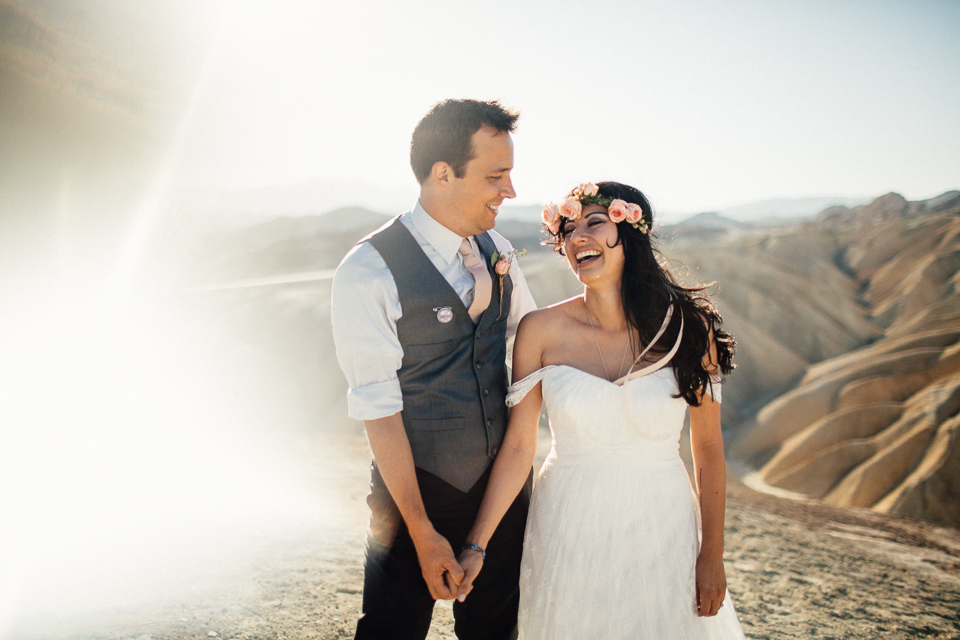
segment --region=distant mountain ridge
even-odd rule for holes
[[[315,178],[290,184],[259,187],[237,191],[214,191],[192,192],[184,194],[185,208],[192,213],[213,217],[238,216],[260,221],[280,216],[319,215],[337,208],[360,207],[392,216],[407,210],[417,201],[416,184],[405,187],[381,187],[364,181]],[[714,210],[723,218],[739,222],[771,224],[773,220],[797,220],[811,217],[831,206],[854,207],[869,202],[870,198],[854,198],[842,196],[825,197],[787,198],[767,200]],[[543,204],[505,200],[501,207],[499,219],[538,224]],[[661,215],[654,202],[656,222],[661,225],[668,219],[671,225],[688,223],[703,213],[686,216],[674,213]]]
[[[855,198],[839,196],[825,196],[819,197],[785,198],[773,199],[721,209],[717,212],[724,217],[741,222],[755,222],[777,218],[797,219],[811,217],[827,208],[836,206],[851,207],[869,203],[873,198]]]
[[[412,207],[417,202],[417,191],[415,186],[399,188],[382,187],[359,180],[343,180],[318,178],[286,185],[277,185],[238,191],[205,191],[185,193],[183,207],[192,215],[204,218],[221,219],[220,227],[230,226],[230,217],[240,216],[254,224],[283,216],[289,217],[318,216],[339,209],[365,209],[386,216],[396,215]]]
[[[816,216],[816,222],[836,227],[849,228],[862,228],[876,225],[880,223],[923,214],[929,214],[952,210],[960,205],[960,191],[952,190],[930,199],[921,201],[909,202],[899,194],[889,193],[876,199],[869,203],[851,208],[843,206],[836,206],[825,209]]]
[[[912,202],[891,193],[863,205],[829,209],[799,224],[773,228],[727,219],[719,213],[703,213],[681,224],[663,227],[662,252],[682,283],[720,282],[714,298],[737,341],[737,370],[724,384],[724,425],[731,455],[755,465],[763,482],[839,505],[869,507],[960,527],[954,498],[960,494],[960,239],[960,192],[952,191],[926,201]],[[280,218],[242,229],[208,233],[195,244],[187,271],[193,285],[333,269],[357,240],[390,219],[369,209],[349,207],[318,215]],[[583,289],[563,260],[541,247],[539,225],[507,218],[500,221],[496,229],[530,253],[521,266],[541,307],[576,294]],[[250,298],[279,305],[315,304],[309,297],[298,303],[279,286],[274,294],[260,286]],[[680,243],[665,237],[671,229],[688,229],[687,239]],[[327,395],[337,398],[343,390],[331,389]],[[306,306],[303,315],[310,318],[314,307]]]
[[[697,224],[696,220],[707,214],[708,216],[717,215],[726,220],[741,223],[759,224],[763,226],[776,226],[778,219],[793,222],[812,217],[825,209],[836,206],[853,207],[869,203],[873,198],[857,198],[841,196],[824,196],[819,197],[785,198],[767,200],[688,215],[673,213],[661,214],[654,203],[656,223],[671,226],[690,224]],[[535,222],[539,220],[542,205],[527,204],[521,205],[505,202],[501,209],[501,215],[506,218]]]

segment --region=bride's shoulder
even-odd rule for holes
[[[520,324],[522,330],[539,333],[545,331],[560,329],[572,322],[572,310],[581,298],[574,297],[531,312],[524,316]]]

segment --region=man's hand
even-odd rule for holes
[[[444,537],[432,529],[414,539],[419,563],[425,580],[431,595],[435,599],[453,600],[458,594],[458,588],[464,575],[464,571],[456,559],[449,543]]]
[[[457,597],[458,601],[463,602],[473,589],[473,582],[482,568],[483,562],[483,558],[480,552],[472,549],[465,549],[460,555],[458,559],[460,564],[464,571],[463,579],[460,582]]]

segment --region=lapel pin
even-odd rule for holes
[[[452,321],[454,315],[451,307],[445,307],[437,307],[432,309],[437,313],[437,318],[439,322],[444,323],[448,323]]]

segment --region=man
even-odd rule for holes
[[[334,278],[332,300],[333,329],[338,359],[349,383],[348,410],[351,417],[364,421],[374,459],[368,503],[372,511],[366,549],[363,601],[356,639],[426,638],[436,599],[453,599],[458,638],[492,640],[516,637],[519,567],[530,485],[518,496],[485,550],[465,540],[476,516],[492,465],[506,428],[506,367],[519,319],[536,307],[514,257],[508,274],[500,276],[494,269],[498,257],[511,254],[511,244],[493,230],[500,203],[515,196],[511,180],[513,149],[511,135],[519,116],[495,102],[448,100],[434,105],[416,127],[411,140],[411,164],[421,188],[417,205],[363,240],[343,259]],[[464,574],[456,555],[484,554],[483,568],[466,597],[457,591]]]

